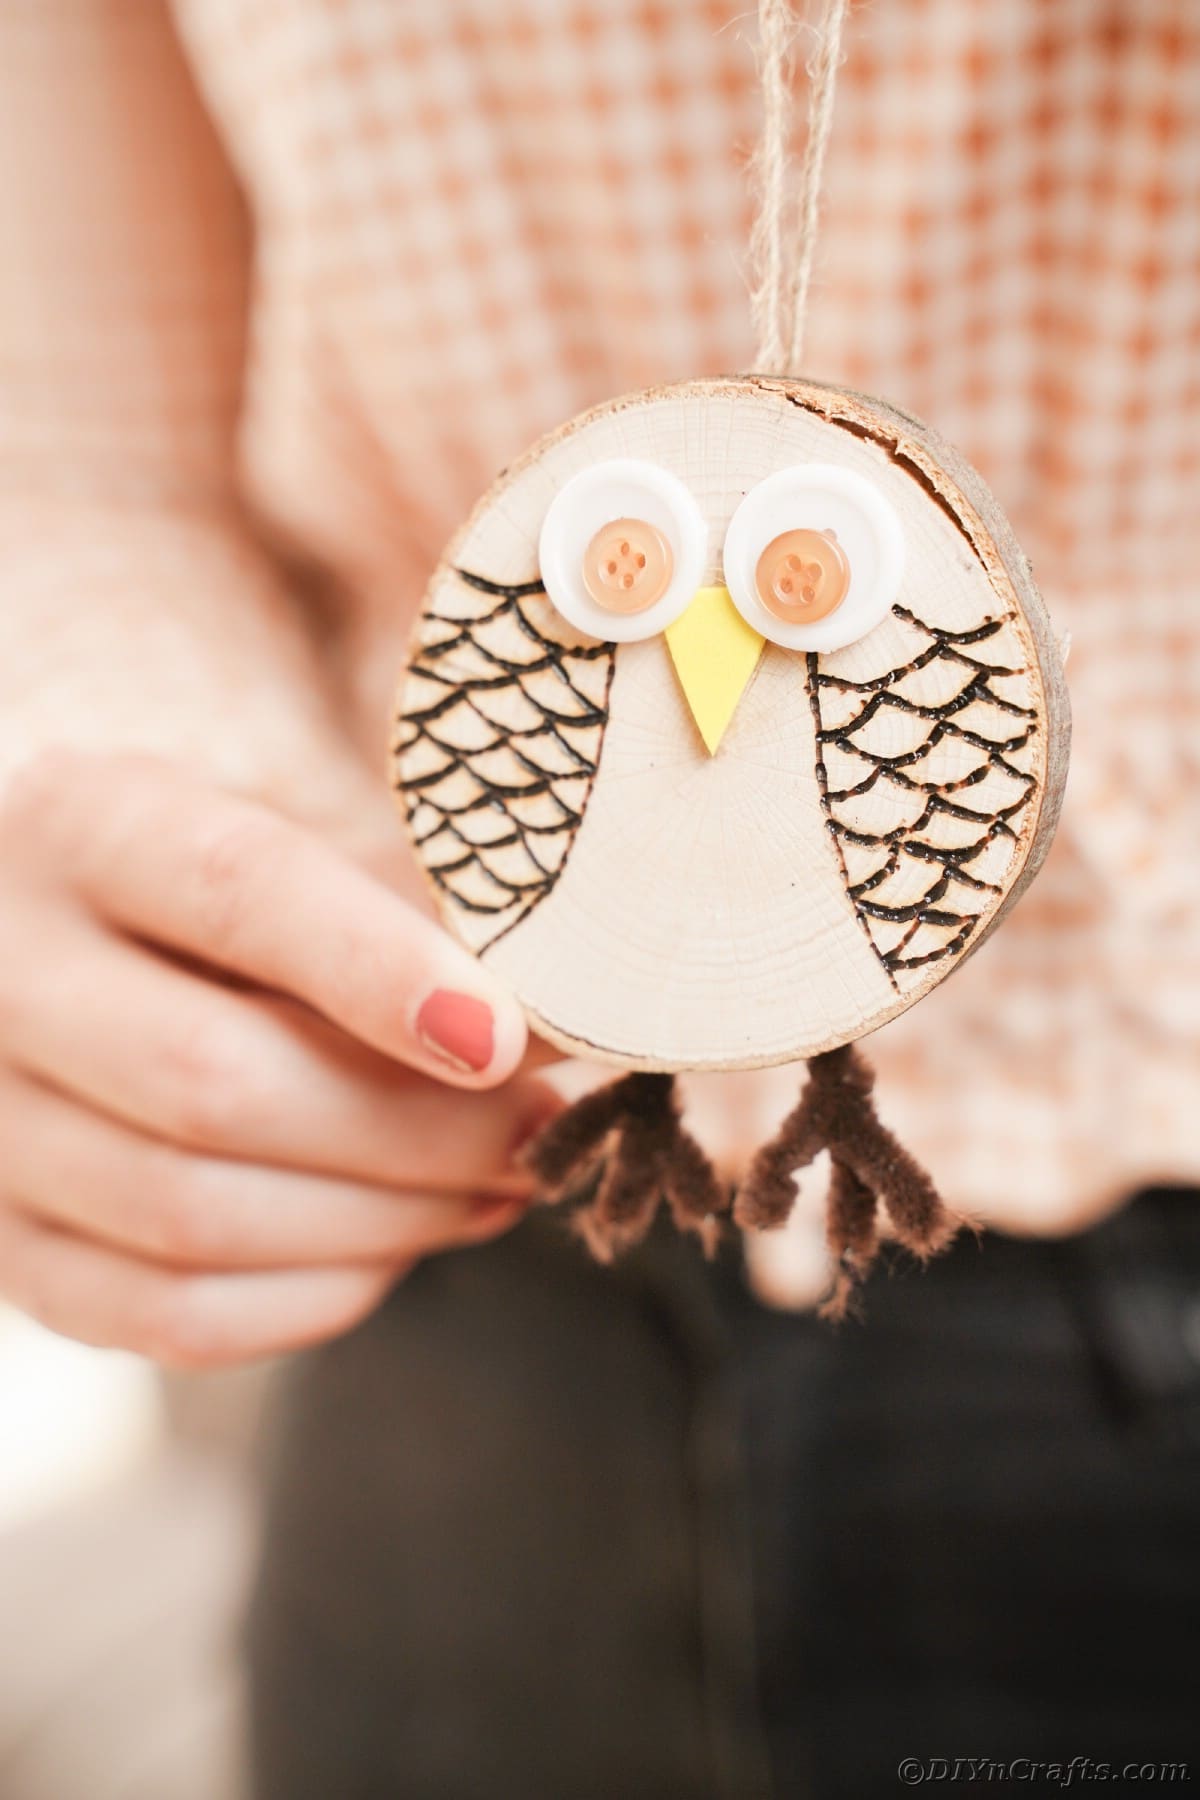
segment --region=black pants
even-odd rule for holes
[[[274,1420],[267,1544],[250,1626],[258,1800],[864,1800],[894,1794],[903,1757],[1184,1762],[1200,1775],[1197,1604],[1200,1593],[1200,1205],[1195,1195],[1154,1192],[1086,1238],[1050,1244],[965,1239],[924,1273],[895,1261],[868,1284],[865,1323],[834,1327],[757,1306],[733,1257],[713,1267],[668,1233],[613,1271],[594,1268],[553,1218],[538,1218],[502,1244],[429,1263],[360,1332],[293,1365]],[[994,1780],[950,1791],[1004,1792]]]

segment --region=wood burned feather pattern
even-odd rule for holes
[[[424,867],[437,888],[460,911],[460,931],[479,952],[519,922],[547,895],[564,866],[598,766],[613,666],[613,645],[570,642],[558,631],[540,579],[506,588],[470,571],[456,570],[441,584],[422,616],[408,680],[406,705],[393,746],[394,781]]]
[[[962,952],[1001,894],[1037,783],[1035,738],[1037,723],[1029,675],[1011,617],[990,617],[968,630],[951,630],[899,605],[893,610],[898,629],[876,645],[891,661],[878,673],[841,674],[838,657],[808,656],[807,680],[816,723],[822,800],[857,917],[899,993],[909,989],[925,966]]]

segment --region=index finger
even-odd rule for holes
[[[315,835],[253,801],[208,786],[185,770],[144,758],[122,757],[93,764],[85,783],[104,783],[104,792],[79,795],[72,857],[72,882],[104,917],[129,932],[301,1000],[360,1040],[416,1069],[460,1086],[486,1086],[505,1080],[522,1059],[527,1035],[523,1013],[508,989],[442,929]]]

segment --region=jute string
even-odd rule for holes
[[[808,131],[798,177],[793,183],[790,105],[793,82],[793,46],[801,27],[792,0],[758,0],[763,124],[754,164],[759,204],[752,237],[752,307],[757,339],[756,370],[770,374],[800,373],[806,316],[817,238],[823,173],[832,125],[837,76],[849,0],[820,0],[820,12],[811,29],[810,52],[805,62],[808,79]]]

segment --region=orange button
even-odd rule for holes
[[[812,623],[833,613],[845,598],[850,582],[850,568],[844,552],[832,531],[798,528],[780,534],[770,541],[757,562],[755,579],[759,599],[770,614],[785,623]]]
[[[645,521],[623,517],[604,526],[590,540],[583,558],[582,578],[589,596],[601,609],[618,614],[636,614],[652,606],[668,589],[674,568],[671,547],[659,529]]]

